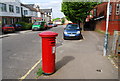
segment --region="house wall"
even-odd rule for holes
[[[104,3],[100,4],[95,7],[97,10],[97,15],[93,17],[95,17],[105,16],[106,19],[107,11],[107,3],[105,1]],[[119,15],[116,15],[116,4],[119,3],[120,5],[120,2],[112,2],[110,3],[112,7],[112,11],[110,16],[109,14],[109,19],[112,20],[114,20],[119,19]],[[93,12],[93,14],[94,14],[94,13]]]
[[[30,9],[23,6],[22,5],[23,10],[23,14],[24,16],[29,17],[37,17],[37,12],[35,11],[31,11]],[[25,15],[24,10],[27,10],[29,12],[27,13],[29,14]]]
[[[0,2],[1,3],[7,4],[6,5],[6,10],[8,11],[4,12],[6,11],[0,11],[0,22],[1,22],[0,26],[5,25],[3,24],[12,24],[18,21],[18,18],[20,21],[21,16],[21,6],[19,0],[15,0],[15,3],[14,1],[12,2],[3,2],[5,1]],[[14,7],[14,12],[10,12],[9,9],[9,5],[13,5]],[[19,10],[20,13],[16,13],[16,6],[19,7],[20,11]],[[6,19],[6,23],[4,21],[4,17]],[[13,21],[13,23],[10,22]],[[11,21],[11,19],[12,19],[12,20]]]
[[[106,17],[107,13],[106,15],[107,11],[107,3],[105,3],[107,2],[103,3],[99,5],[98,4],[95,8],[97,9],[97,15],[92,17],[94,18],[98,18],[96,17],[104,16],[104,18],[103,19],[95,20],[97,21],[94,20],[89,22],[89,25],[92,25],[90,27],[92,28],[93,26],[93,30],[95,27],[96,30],[100,30],[105,31],[106,29]],[[119,2],[112,2],[110,3],[112,6],[112,11],[110,16],[109,14],[109,27],[108,31],[112,36],[115,29],[116,30],[120,31],[120,14],[118,15],[116,15],[116,4]],[[89,20],[88,17],[87,20]],[[120,2],[119,3],[120,5]],[[94,13],[93,14],[94,16]]]
[[[107,10],[106,12],[107,8],[107,3],[105,2],[101,4],[100,4],[94,8],[98,9],[97,10],[97,14],[96,12],[97,15],[93,17],[105,16],[106,17]],[[93,14],[95,14],[94,12]]]
[[[7,12],[0,12],[0,16],[8,16],[17,17],[21,17],[21,6],[19,1],[15,1],[17,2],[4,2],[5,5],[6,3],[7,8]],[[14,7],[14,14],[13,12],[9,12],[9,5],[13,5]],[[20,13],[16,13],[16,7],[17,5],[20,9]],[[2,3],[1,1],[0,3]]]
[[[38,11],[37,14],[38,17],[42,17],[41,12]]]
[[[112,36],[115,30],[116,30],[120,31],[120,21],[109,21],[109,26],[108,24],[109,29],[108,27],[108,31]],[[101,30],[105,31],[106,29],[106,21],[102,20],[104,21],[101,21]]]
[[[109,21],[108,30],[109,34],[112,35],[113,35],[114,31],[116,30],[120,31],[120,21]],[[104,20],[100,20],[102,21],[96,21],[94,24],[93,22],[89,24],[91,24],[94,25],[96,30],[100,30],[105,32],[106,30],[106,21]]]

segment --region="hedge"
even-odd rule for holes
[[[20,24],[24,27],[21,29],[25,30],[28,30],[32,28],[32,23],[21,22],[17,22],[16,24]]]

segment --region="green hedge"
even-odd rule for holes
[[[32,28],[32,23],[21,22],[17,22],[16,24],[20,24],[24,27],[21,29],[25,30],[28,30]]]

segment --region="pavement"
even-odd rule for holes
[[[18,31],[15,33],[2,34],[2,32],[0,32],[0,38],[8,37],[9,36],[14,35],[21,34],[33,31],[31,30],[26,30],[22,31]]]
[[[103,38],[104,36],[100,34],[93,31],[85,31],[81,33],[83,33],[83,38],[85,39],[77,40],[64,40],[62,45],[58,47],[57,46],[56,61],[56,71],[53,75],[47,76],[43,75],[38,78],[39,79],[118,79],[118,71],[107,58],[102,55],[103,53]],[[36,74],[37,70],[41,67],[41,64],[39,64],[27,77],[26,79],[32,78],[30,79],[36,79]]]
[[[36,78],[37,76],[36,74],[38,70],[41,66],[42,61],[41,60],[41,38],[37,34],[44,31],[36,31],[34,32],[30,30],[22,32],[23,33],[14,33],[8,34],[7,33],[8,37],[2,37],[2,61],[3,61],[2,68],[3,66],[2,72],[3,70],[2,78],[5,79],[21,79],[19,78],[28,79],[73,79],[118,79],[118,69],[116,69],[113,65],[107,58],[107,57],[102,56],[103,54],[103,47],[104,37],[103,35],[93,31],[84,31],[83,30],[82,35],[84,39],[78,40],[63,40],[63,31],[65,26],[59,26],[45,31],[53,31],[59,33],[59,34],[56,40],[57,51],[56,54],[56,72],[52,75],[48,76],[42,75],[40,77]]]

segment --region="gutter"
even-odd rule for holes
[[[104,18],[104,16],[100,16],[102,17],[95,18],[94,20],[98,20]]]

